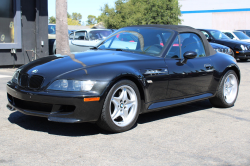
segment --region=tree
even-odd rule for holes
[[[96,24],[97,20],[96,16],[92,15],[88,15],[87,19],[88,17],[87,24],[90,25]]]
[[[54,24],[56,24],[56,18],[54,16],[50,16],[52,17],[49,17],[49,23]]]
[[[107,28],[117,29],[125,26],[136,25],[160,24],[170,24],[177,25],[181,23],[181,19],[180,18],[181,14],[180,7],[178,0],[117,0],[115,3],[115,8],[110,8],[106,3],[101,10],[102,14],[98,17],[98,21],[101,19],[105,26]]]
[[[57,54],[68,55],[70,54],[69,43],[68,36],[68,32],[67,15],[67,0],[56,0],[56,52]]]
[[[68,25],[81,25],[78,20],[74,20],[70,18],[68,18]]]
[[[67,18],[71,18],[72,17],[67,11]]]
[[[72,15],[72,19],[74,20],[78,20],[79,22],[80,23],[81,23],[82,15],[79,13],[73,12]]]

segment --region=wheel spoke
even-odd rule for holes
[[[120,98],[118,97],[114,97],[111,99],[112,103],[116,106],[114,107],[119,107]]]
[[[119,109],[115,109],[112,115],[111,116],[114,121],[117,117],[121,116],[121,113]]]
[[[128,109],[124,109],[123,111],[122,118],[124,122],[125,120],[128,116]]]
[[[134,104],[134,102],[128,104],[126,104],[126,108],[129,110]]]
[[[127,89],[125,88],[123,88],[122,93],[122,99],[123,101],[127,101],[128,99],[127,93]]]

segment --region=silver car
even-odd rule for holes
[[[102,41],[111,34],[112,34],[112,30],[108,29],[87,29],[83,30],[80,30],[73,32],[69,34],[69,42],[70,52],[81,52],[86,51],[92,47],[96,46],[98,43]],[[54,42],[53,51],[54,54],[56,54],[56,42]]]

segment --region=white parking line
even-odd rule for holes
[[[4,75],[0,75],[0,78],[6,78],[11,77],[13,76]]]

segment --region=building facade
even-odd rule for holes
[[[181,5],[182,18],[182,25],[193,26],[191,27],[197,28],[216,29],[221,30],[225,30],[250,29],[250,23],[249,19],[250,15],[250,0],[195,0],[179,0],[179,4]]]
[[[1,21],[0,30],[0,67],[11,66],[17,66],[25,64],[35,59],[43,57],[48,56],[48,5],[47,0],[1,0],[0,11],[0,23]]]

